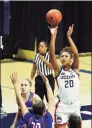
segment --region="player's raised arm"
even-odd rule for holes
[[[19,93],[19,89],[18,85],[19,87],[18,77],[16,72],[15,72],[11,74],[10,77],[12,83],[14,87],[16,97],[19,103],[21,109],[22,115],[23,117],[28,111],[28,110],[24,102],[20,92]]]
[[[54,102],[54,98],[53,93],[48,80],[46,76],[41,73],[42,78],[45,83],[45,85],[47,90],[48,104],[48,111],[52,116],[53,118],[54,114],[54,106],[55,106]]]
[[[74,24],[71,25],[73,26],[70,26],[67,32],[67,36],[71,49],[71,50],[73,54],[73,62],[72,67],[75,69],[79,69],[79,57],[78,50],[73,40],[72,40],[71,36],[73,32]]]
[[[48,28],[50,29],[51,37],[50,45],[49,49],[50,55],[50,60],[52,65],[55,72],[55,74],[56,76],[59,72],[60,68],[57,62],[55,52],[55,44],[57,32],[58,27],[54,27],[56,28]]]

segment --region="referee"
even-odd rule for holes
[[[45,41],[41,41],[38,46],[38,53],[36,54],[32,69],[31,74],[31,79],[33,79],[35,75],[36,72],[37,76],[35,78],[35,93],[40,96],[40,97],[43,101],[44,96],[44,94],[48,103],[48,101],[46,87],[43,85],[45,84],[44,81],[43,82],[41,75],[40,77],[40,72],[42,72],[48,79],[52,89],[54,95],[55,82],[54,77],[52,73],[52,69],[53,69],[51,64],[50,61],[48,47],[46,42]]]

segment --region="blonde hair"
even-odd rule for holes
[[[32,84],[32,83],[30,79],[28,78],[24,80],[27,80],[29,83],[31,88]]]

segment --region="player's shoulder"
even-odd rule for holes
[[[50,112],[46,111],[45,116],[43,117],[47,118],[51,118],[52,120],[52,114],[51,116]]]
[[[46,114],[44,115],[51,116],[50,112],[46,111]]]
[[[39,101],[42,99],[38,96],[38,95],[34,93],[33,96],[33,101],[36,101],[34,102]]]
[[[43,121],[46,127],[47,128],[52,128],[53,119],[50,113],[48,112],[47,111],[44,117],[43,115]]]

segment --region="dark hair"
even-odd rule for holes
[[[47,41],[43,41],[44,40],[40,41],[39,45],[42,41],[46,47],[48,48],[48,42]]]
[[[73,54],[70,47],[65,46],[65,48],[62,48],[64,49],[60,51],[60,55],[64,52],[65,52],[69,53],[72,58]]]
[[[45,105],[43,101],[39,100],[34,104],[33,105],[33,111],[36,117],[39,118],[43,113],[45,109]]]
[[[69,121],[68,128],[81,128],[81,119],[78,115],[74,114],[72,114],[71,116],[70,114]]]

